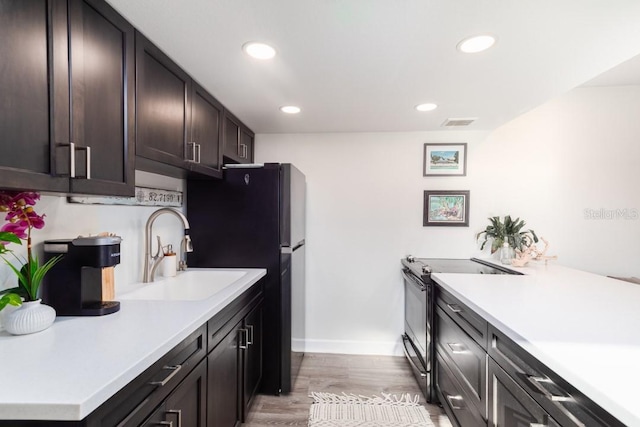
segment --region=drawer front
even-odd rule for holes
[[[472,338],[484,349],[487,350],[488,322],[474,312],[456,298],[438,286],[437,290],[436,304],[445,312]]]
[[[524,427],[533,426],[540,427],[544,426],[553,427],[559,427],[558,423],[532,398],[517,384],[492,360],[489,360],[490,389],[491,401],[489,406],[491,409],[489,413],[488,425],[495,427],[515,427],[520,426]]]
[[[523,389],[560,423],[564,426],[620,426],[624,425],[581,393],[503,334],[492,326],[489,327],[489,347],[488,352],[491,358]]]
[[[436,339],[437,351],[446,356],[449,366],[461,385],[465,388],[471,398],[471,402],[475,405],[482,415],[486,418],[486,391],[487,387],[486,378],[486,352],[472,339],[441,309],[436,308]]]
[[[436,362],[436,390],[439,399],[453,425],[461,427],[486,426],[486,422],[474,405],[470,403],[468,395],[457,382],[453,373],[442,360],[441,355],[437,353]]]

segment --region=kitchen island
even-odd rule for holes
[[[640,286],[630,283],[555,265],[533,262],[523,268],[512,268],[526,275],[480,275],[435,273],[431,275],[441,287],[463,303],[524,350],[621,422],[629,426],[640,426],[640,408],[637,388],[640,383],[640,334],[637,329],[640,324]]]
[[[5,332],[0,332],[0,365],[3,369],[0,391],[0,420],[59,420],[76,421],[84,419],[165,355],[201,328],[206,330],[206,323],[244,294],[266,274],[265,269],[243,269],[244,275],[208,298],[197,300],[158,300],[128,299],[121,295],[121,310],[111,315],[91,317],[58,317],[49,329],[32,335],[12,336]],[[229,270],[233,269],[189,269],[204,271]]]

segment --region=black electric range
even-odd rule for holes
[[[435,346],[433,345],[435,298],[435,283],[431,277],[432,273],[501,274],[521,274],[521,273],[494,265],[476,258],[462,259],[416,258],[412,256],[407,256],[401,260],[405,295],[405,332],[402,336],[405,354],[412,367],[414,374],[427,401],[433,403],[436,399],[436,394],[434,388],[434,376]]]
[[[410,255],[401,260],[403,267],[407,268],[417,277],[423,280],[429,280],[431,273],[456,273],[479,274],[521,274],[521,273],[502,267],[497,266],[483,260],[477,258],[465,259],[425,258],[416,258]]]

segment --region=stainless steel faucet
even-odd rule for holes
[[[184,271],[187,267],[186,258],[186,253],[193,252],[193,248],[189,233],[190,226],[186,217],[179,211],[169,208],[161,208],[151,214],[147,221],[145,228],[145,241],[144,270],[143,283],[152,282],[157,268],[164,257],[160,236],[157,236],[158,242],[158,249],[155,255],[151,256],[152,248],[152,227],[155,220],[163,214],[171,214],[177,217],[182,221],[184,228],[184,236],[180,245],[180,257],[178,270]]]

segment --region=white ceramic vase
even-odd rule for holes
[[[54,309],[48,305],[42,304],[40,299],[33,301],[23,302],[21,306],[9,314],[4,319],[4,328],[10,333],[14,335],[23,335],[38,332],[46,329],[52,325],[56,317],[56,313]]]

